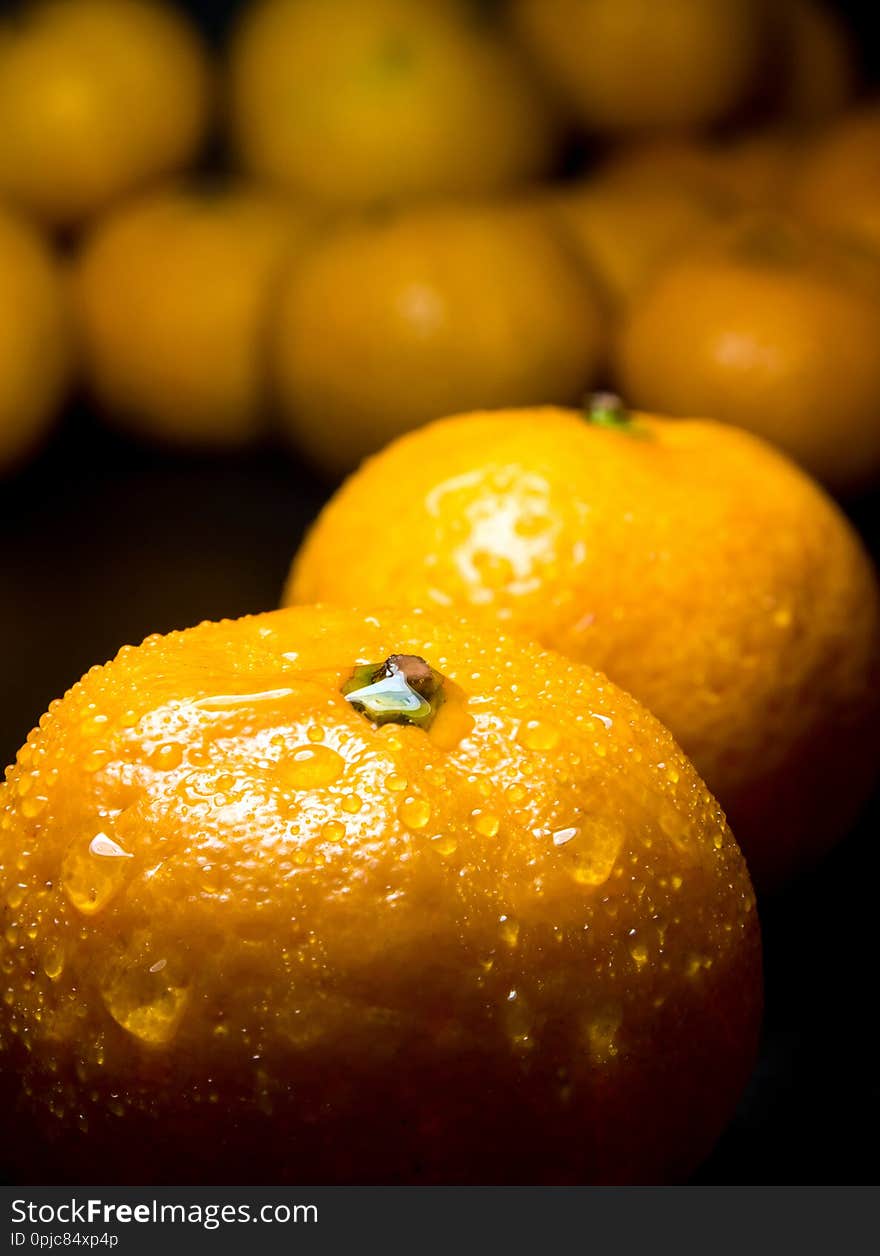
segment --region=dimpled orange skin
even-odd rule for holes
[[[880,106],[874,105],[845,114],[835,125],[829,127],[806,153],[791,195],[795,210],[808,220],[828,228],[850,233],[876,250],[880,250]]]
[[[73,358],[72,338],[67,297],[61,271],[46,242],[28,222],[0,206],[0,395],[0,475],[14,468],[37,447],[54,418],[70,378]]]
[[[706,415],[744,427],[775,443],[835,492],[851,493],[869,486],[880,474],[880,270],[876,257],[821,232],[774,215],[737,218],[714,235],[704,233],[691,249],[678,254],[647,284],[621,324],[613,353],[615,378],[622,392],[637,406],[683,417]]]
[[[746,866],[718,807],[666,730],[636,702],[586,667],[434,614],[367,615],[321,608],[299,608],[150,639],[91,672],[42,718],[0,788],[0,894],[4,915],[0,1036],[6,1090],[17,1088],[18,1121],[6,1134],[24,1181],[46,1146],[54,1172],[79,1180],[609,1182],[678,1179],[696,1165],[729,1117],[754,1058],[761,999],[759,931]],[[418,654],[445,675],[446,701],[430,729],[369,723],[339,692],[356,662],[379,662],[398,650]]]
[[[512,23],[521,40],[578,121],[591,130],[613,134],[682,130],[703,127],[732,113],[750,90],[759,64],[764,27],[762,6],[750,0],[621,0],[513,0]]]
[[[396,436],[431,419],[471,407],[575,401],[595,382],[605,348],[605,323],[600,292],[565,238],[546,215],[516,206],[462,202],[438,204],[352,222],[327,235],[295,263],[281,289],[272,355],[282,416],[293,438],[315,463],[338,476]]]
[[[235,447],[257,438],[265,425],[269,403],[268,341],[274,293],[284,265],[303,248],[310,229],[308,214],[278,197],[234,184],[227,188],[166,188],[129,202],[104,219],[82,245],[73,270],[73,293],[88,385],[110,417],[146,437],[177,445]]]
[[[358,207],[439,195],[492,192],[539,175],[554,157],[555,123],[525,64],[466,0],[267,0],[247,8],[230,50],[230,126],[239,157],[250,173],[332,206]]]
[[[51,224],[74,225],[100,210],[117,197],[183,166],[194,155],[208,124],[213,91],[206,54],[196,34],[178,11],[155,0],[44,0],[14,18],[0,20],[0,191]]]
[[[455,417],[393,444],[348,481],[325,509],[296,559],[286,594],[287,601],[371,599],[459,607],[599,668],[646,704],[670,728],[724,806],[758,885],[773,886],[844,834],[874,780],[878,758],[878,589],[860,542],[833,503],[787,460],[742,431],[708,422],[668,421],[635,414],[629,431],[602,429],[574,412],[548,409]]]

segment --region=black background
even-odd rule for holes
[[[149,451],[105,430],[83,400],[72,405],[44,454],[12,480],[0,481],[0,758],[8,762],[41,712],[90,666],[150,633],[273,607],[302,532],[331,489],[286,450],[271,447],[234,458],[197,458]],[[855,833],[817,870],[763,905],[767,986],[766,1032],[759,1066],[739,1113],[696,1180],[707,1183],[876,1183],[880,1102],[877,969],[880,956],[878,801]],[[876,76],[880,58],[870,25],[873,4],[839,4],[853,18],[867,74]],[[880,555],[880,496],[849,505],[850,511],[876,557]],[[188,6],[218,40],[237,4],[194,0]]]

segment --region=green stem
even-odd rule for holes
[[[587,420],[594,425],[621,430],[629,428],[631,421],[631,416],[620,397],[610,392],[599,392],[591,395],[586,399],[585,410]]]
[[[446,679],[419,656],[393,654],[381,664],[369,664],[357,666],[342,687],[342,692],[353,707],[377,726],[387,723],[410,724],[428,730],[445,698],[444,684]]]

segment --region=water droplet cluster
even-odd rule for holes
[[[215,1119],[291,1121],[307,1141],[331,1109],[357,1116],[365,1086],[407,1111],[416,1130],[439,1120],[431,1087],[399,1086],[393,1061],[472,1084],[464,1062],[483,1059],[494,1084],[583,1125],[601,1087],[625,1094],[628,1068],[641,1078],[666,1052],[683,1020],[701,1051],[715,1050],[712,1005],[755,964],[757,936],[749,881],[719,809],[667,734],[630,699],[588,671],[541,652],[416,614],[394,624],[304,609],[152,639],[92,672],[43,718],[0,785],[1,1051],[9,1052],[38,1129],[86,1127],[95,1143],[120,1119],[187,1120],[203,1134]],[[339,693],[354,664],[396,651],[418,654],[449,679],[449,693],[432,727],[370,724]]]

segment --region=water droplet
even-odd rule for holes
[[[9,908],[16,911],[21,905],[24,899],[27,888],[27,885],[17,884],[11,887],[7,894],[6,899]]]
[[[94,856],[106,858],[132,858],[133,856],[112,839],[102,832],[92,838],[89,844],[89,852]]]
[[[556,847],[567,845],[566,844],[580,835],[580,829],[577,827],[569,827],[558,830],[553,833],[553,842]]]
[[[519,943],[520,926],[516,920],[507,916],[501,916],[499,919],[499,930],[502,940],[512,949],[517,948]]]
[[[277,772],[280,779],[286,787],[296,790],[317,788],[331,784],[342,774],[346,762],[334,749],[319,745],[307,745],[295,749],[289,757],[278,764]]]
[[[398,817],[407,828],[414,830],[420,830],[426,827],[430,820],[432,812],[430,804],[424,798],[414,797],[407,797],[398,808]]]
[[[518,1053],[526,1053],[534,1047],[533,1033],[534,1027],[532,1015],[526,1003],[516,990],[511,990],[508,994],[505,1006],[505,1020],[508,1037],[512,1047]]]
[[[121,888],[128,874],[130,854],[104,833],[98,833],[85,848],[78,845],[71,847],[64,859],[62,866],[62,885],[71,904],[84,915],[91,916],[100,912]]]
[[[586,1026],[587,1047],[591,1058],[596,1064],[606,1064],[618,1055],[617,1037],[621,1022],[621,1011],[616,1008],[609,1008],[594,1016]]]
[[[324,824],[320,831],[320,837],[326,841],[337,842],[343,839],[346,835],[347,831],[343,823],[337,820],[332,820]]]
[[[603,884],[609,877],[614,867],[623,842],[624,833],[619,824],[600,817],[593,817],[583,824],[576,839],[562,848],[566,857],[572,859],[572,877],[580,884],[596,887]]]
[[[183,759],[183,748],[177,743],[169,742],[158,746],[149,757],[149,762],[151,766],[159,770],[172,770],[179,766]]]
[[[62,948],[56,945],[50,947],[44,960],[44,971],[49,978],[54,981],[58,979],[63,972],[65,964],[65,956]]]
[[[693,979],[702,971],[704,967],[708,967],[705,959],[702,955],[695,953],[691,953],[686,957],[685,966],[685,972],[687,977]]]
[[[649,953],[647,947],[643,944],[638,943],[630,946],[630,954],[634,962],[639,970],[646,965],[649,959]]]
[[[774,613],[772,617],[772,622],[777,628],[784,629],[790,626],[793,618],[791,610],[787,608],[781,608]]]
[[[118,965],[101,987],[101,994],[107,1010],[116,1023],[135,1038],[147,1045],[160,1046],[168,1043],[175,1035],[189,1000],[189,987],[185,984],[169,980],[166,967],[157,971],[143,960],[138,962]]]
[[[507,788],[506,795],[510,802],[515,805],[519,804],[526,796],[526,790],[522,785],[514,783]]]
[[[455,837],[446,834],[442,834],[432,838],[432,847],[440,854],[445,857],[454,854],[457,849],[457,841]]]
[[[500,827],[500,821],[498,817],[491,813],[477,811],[472,814],[474,829],[482,835],[491,838],[496,836]]]
[[[678,771],[674,766],[670,766],[667,771],[667,779],[673,784],[677,784],[680,779],[680,775]]]
[[[43,796],[30,794],[21,801],[20,805],[20,809],[22,816],[28,819],[32,819],[41,814],[48,804],[48,799]]]
[[[319,725],[312,725],[307,731],[307,737],[310,742],[314,743],[318,743],[323,741],[325,734],[324,728]]]
[[[405,778],[397,774],[390,774],[385,781],[386,787],[393,792],[403,792],[407,787],[408,782]]]
[[[356,793],[345,794],[341,801],[342,810],[350,814],[355,814],[361,809],[362,801]]]
[[[613,726],[613,722],[611,718],[599,713],[590,711],[591,717],[602,723],[606,730],[610,730]]]
[[[538,720],[529,720],[519,731],[519,741],[528,749],[536,751],[548,751],[554,749],[560,742],[560,733],[558,728]]]

